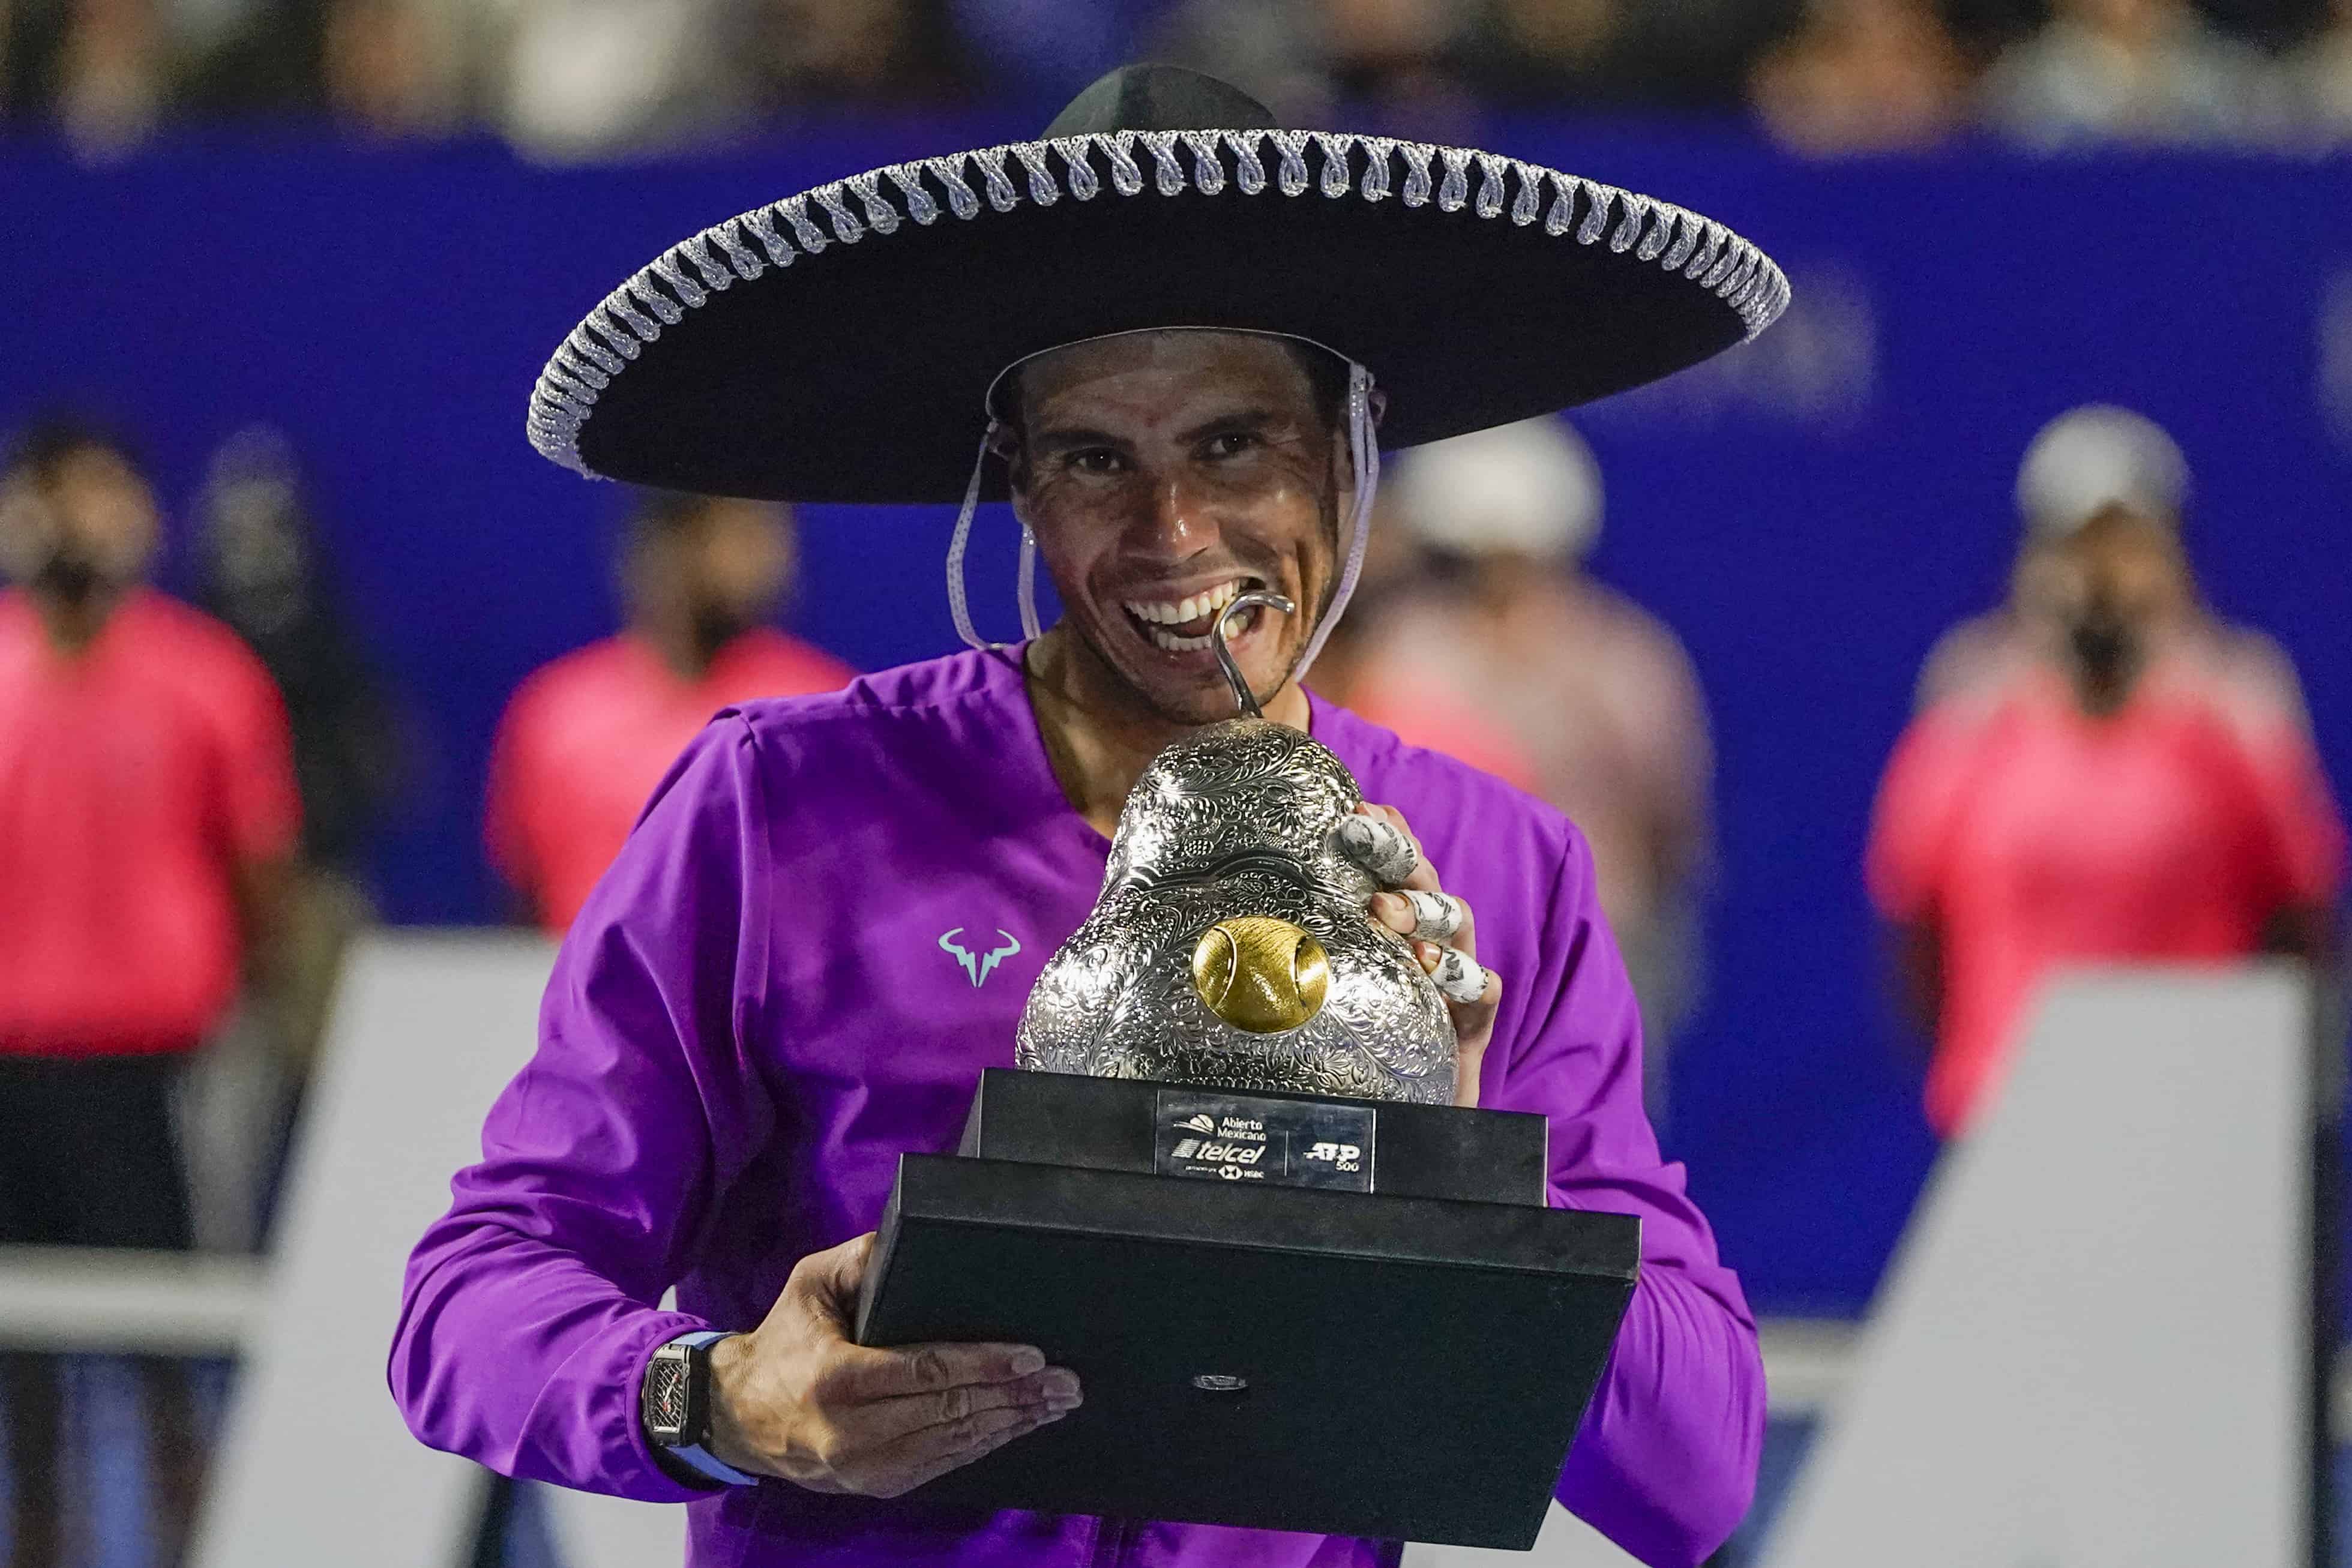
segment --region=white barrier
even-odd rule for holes
[[[2134,972],[2080,977],[2052,990],[2027,1032],[2007,1089],[1973,1138],[1949,1154],[1916,1215],[1856,1354],[1843,1403],[1799,1479],[1765,1557],[1771,1568],[2308,1568],[2312,1556],[2312,1044],[2307,984],[2283,967],[2227,973]]]
[[[384,1367],[396,1319],[405,1253],[448,1203],[448,1177],[478,1156],[480,1124],[489,1102],[529,1056],[550,954],[543,943],[520,937],[375,936],[356,946],[342,979],[336,1013],[288,1183],[278,1258],[256,1332],[247,1342],[237,1396],[229,1413],[191,1558],[195,1568],[250,1568],[256,1564],[336,1564],[338,1568],[451,1568],[467,1560],[479,1513],[484,1473],[467,1461],[425,1448],[406,1430],[385,1386]]]

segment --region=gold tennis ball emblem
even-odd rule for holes
[[[1330,977],[1327,955],[1318,941],[1301,927],[1276,917],[1254,915],[1227,918],[1206,930],[1197,944],[1191,962],[1193,984],[1205,1004],[1223,1020],[1249,1033],[1273,1033],[1298,1028],[1316,1016],[1325,1002]]]

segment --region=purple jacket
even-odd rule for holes
[[[691,1563],[740,1568],[810,1563],[1332,1567],[1377,1562],[1377,1542],[1027,1513],[937,1518],[913,1494],[893,1502],[812,1493],[776,1480],[713,1496],[672,1482],[649,1457],[636,1417],[636,1385],[651,1351],[685,1331],[757,1326],[799,1258],[876,1226],[901,1151],[952,1149],[980,1069],[1011,1064],[1016,1019],[1040,967],[1097,900],[1108,842],[1068,806],[1054,777],[1017,671],[969,653],[868,677],[838,694],[757,704],[721,715],[681,758],[567,936],[544,998],[538,1052],[489,1111],[480,1162],[455,1177],[453,1205],[414,1250],[388,1373],[392,1390],[418,1437],[509,1475],[645,1500],[689,1502]],[[1560,815],[1500,783],[1317,700],[1310,723],[1375,800],[1403,810],[1444,883],[1476,909],[1482,958],[1507,981],[1483,1102],[1549,1117],[1552,1202],[1641,1216],[1645,1265],[1612,1358],[1558,1485],[1564,1504],[1654,1568],[1689,1568],[1727,1536],[1751,1500],[1765,1394],[1752,1318],[1675,1165],[1663,1164],[1643,1111],[1636,1003],[1597,903],[1587,843]],[[654,1305],[675,1281],[678,1312]]]

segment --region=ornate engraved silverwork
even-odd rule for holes
[[[1357,781],[1332,752],[1300,731],[1251,716],[1204,727],[1172,742],[1147,768],[1126,800],[1096,909],[1044,968],[1017,1030],[1016,1063],[1024,1069],[1437,1103],[1453,1100],[1456,1041],[1445,1003],[1403,940],[1368,915],[1372,878],[1336,847],[1335,834],[1362,799]],[[1294,926],[1321,950],[1320,1000],[1296,1027],[1265,1029],[1231,1022],[1234,981],[1212,939],[1204,980],[1195,977],[1196,956],[1214,926],[1251,917]],[[1290,964],[1308,945],[1263,931],[1253,946]],[[1276,1012],[1240,1009],[1250,1025],[1287,1022]],[[1302,969],[1294,977],[1302,993],[1312,977]]]

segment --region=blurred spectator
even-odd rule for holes
[[[1444,570],[1445,584],[1410,597],[1373,629],[1350,706],[1409,740],[1455,755],[1536,794],[1570,816],[1593,848],[1601,897],[1643,1008],[1646,1076],[1654,1116],[1663,1111],[1671,1037],[1693,1003],[1698,977],[1697,880],[1711,858],[1711,747],[1703,696],[1681,643],[1661,622],[1579,569],[1598,538],[1603,493],[1591,452],[1565,423],[1547,418],[1433,444],[1399,457],[1391,491],[1400,518]]]
[[[1096,78],[1135,57],[1141,26],[1160,8],[1151,0],[950,0],[951,23],[978,73],[999,89],[1056,104],[1076,94]]]
[[[1230,81],[1268,106],[1283,123],[1312,126],[1326,123],[1334,106],[1336,88],[1329,73],[1322,39],[1307,5],[1277,0],[1175,0],[1158,28],[1154,56]]]
[[[824,653],[765,624],[790,589],[796,560],[791,513],[765,503],[656,493],[645,498],[629,528],[619,564],[625,630],[538,670],[517,690],[501,722],[490,766],[485,835],[491,861],[543,929],[560,936],[622,845],[646,800],[683,747],[719,710],[740,702],[836,689],[855,673]]]
[[[465,106],[461,100],[457,7],[412,0],[325,0],[320,72],[327,108],[340,123],[383,136],[396,137],[445,133],[456,129]]]
[[[2216,31],[2186,0],[2056,0],[2053,16],[2038,33],[2003,53],[1985,79],[1985,109],[1994,123],[2022,141],[2051,148],[2099,141],[2158,142],[2218,142],[2251,140],[2276,125],[2276,110],[2263,105],[2269,73],[2259,52]]]
[[[757,99],[764,107],[791,109],[803,106],[876,108],[940,105],[963,96],[963,61],[943,0],[751,0],[751,25],[744,57],[754,70]]]
[[[2282,86],[2305,134],[2326,144],[2352,140],[2352,0],[2330,0],[2322,27],[2282,63]]]
[[[145,136],[162,118],[173,97],[177,59],[163,0],[15,0],[0,11],[5,36],[0,42],[0,110],[11,119],[53,124],[85,155],[102,156],[126,149]]]
[[[56,423],[27,434],[0,474],[0,568],[17,587],[0,593],[0,1243],[184,1249],[190,1243],[188,1203],[172,1109],[173,1087],[191,1052],[228,1010],[242,965],[259,970],[268,956],[299,818],[284,711],[266,672],[226,628],[140,585],[158,533],[149,486],[121,446],[88,430]],[[42,1356],[3,1354],[18,1567],[68,1561],[58,1527],[57,1460],[63,1435],[55,1368]],[[154,1357],[142,1361],[163,1561],[174,1561],[197,1495],[201,1457],[183,1363]]]
[[[1464,141],[1478,110],[1455,60],[1456,46],[1465,32],[1464,9],[1435,0],[1179,0],[1163,26],[1160,51],[1166,57],[1232,82],[1265,102],[1286,124],[1327,124],[1340,103],[1349,104],[1350,117],[1401,134],[1447,141]]]
[[[1633,0],[1490,0],[1470,11],[1475,20],[1462,51],[1470,78],[1482,97],[1501,106],[1552,111],[1646,106],[1715,108],[1736,102],[1751,56],[1769,31],[1773,9],[1743,0],[1676,0],[1673,5],[1640,4]]]
[[[303,812],[299,858],[289,890],[278,985],[264,1009],[248,1009],[243,1020],[251,1040],[221,1042],[206,1061],[212,1117],[189,1116],[192,1157],[208,1123],[215,1136],[222,1200],[244,1218],[243,1233],[223,1228],[215,1245],[249,1244],[276,1165],[317,1055],[347,946],[375,918],[365,863],[373,839],[401,781],[403,742],[396,716],[339,606],[291,452],[281,433],[260,425],[239,433],[215,453],[199,511],[197,603],[239,634],[268,670],[286,701]]]
[[[1814,154],[1874,152],[1930,144],[1953,131],[1968,116],[1969,81],[1965,63],[1929,0],[1811,0],[1801,31],[1759,60],[1750,78],[1750,99],[1775,138],[1793,150]]]
[[[490,109],[509,136],[523,148],[542,157],[579,158],[618,150],[664,146],[689,141],[742,119],[747,111],[741,68],[730,65],[730,24],[738,8],[759,0],[483,0],[491,36]]]
[[[2010,609],[1945,639],[1922,682],[1923,708],[1898,744],[1880,789],[1867,863],[1873,898],[1894,927],[1907,996],[1936,1045],[1926,1096],[1930,1123],[1946,1136],[1964,1132],[1999,1082],[2011,1040],[2042,981],[2068,966],[2122,961],[2220,961],[2273,950],[2330,964],[2345,835],[2314,747],[2292,665],[2265,637],[2223,624],[2203,608],[2178,532],[2189,473],[2176,445],[2148,420],[2117,408],[2087,407],[2053,421],[2029,449],[2018,489],[2028,528]]]

